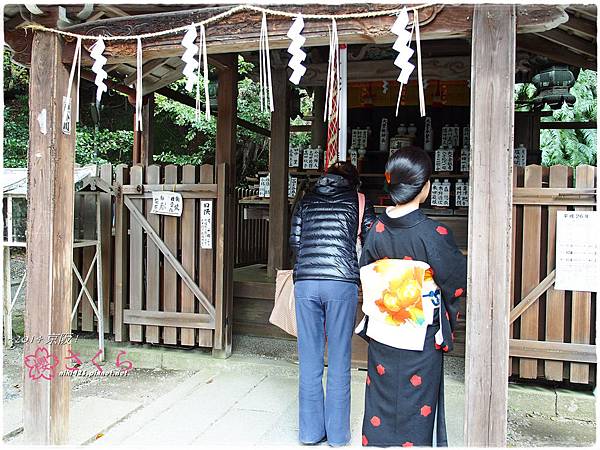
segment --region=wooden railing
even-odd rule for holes
[[[544,378],[548,380],[569,382],[583,384],[594,383],[596,366],[595,337],[596,294],[589,292],[573,292],[554,289],[556,240],[556,213],[561,210],[595,210],[596,169],[591,166],[580,166],[575,170],[565,166],[544,167],[532,165],[524,168],[515,168],[514,175],[513,214],[513,248],[512,285],[510,325],[510,341],[511,371],[513,376],[528,379]]]

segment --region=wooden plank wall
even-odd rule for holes
[[[266,219],[244,219],[244,205],[240,205],[239,200],[246,197],[258,195],[258,189],[250,188],[236,188],[234,199],[236,207],[236,217],[237,223],[236,232],[235,255],[235,267],[247,266],[254,264],[266,264],[267,262],[269,223]]]
[[[550,346],[543,347],[530,341],[553,342],[571,344],[594,344],[595,336],[596,294],[588,292],[574,292],[558,290],[551,287],[518,318],[510,327],[510,338],[523,342],[518,346],[519,354],[525,353],[539,358],[514,356],[515,351],[511,350],[511,374],[514,378],[529,379],[540,379],[581,384],[594,384],[596,365],[588,362],[588,357],[575,347],[565,349],[565,359],[543,359],[550,356]],[[596,184],[596,169],[591,166],[578,166],[574,172],[572,168],[558,165],[547,168],[531,164],[522,170],[515,167],[515,191],[517,196],[520,187],[545,189],[546,188],[561,189],[554,198],[534,203],[513,205],[513,256],[511,310],[515,306],[555,269],[556,214],[562,210],[591,210],[593,206],[573,206],[563,199],[579,200],[578,196],[570,196],[568,192],[577,189],[594,188]]]

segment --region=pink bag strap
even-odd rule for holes
[[[357,236],[360,236],[363,221],[365,206],[365,196],[362,192],[358,192],[358,196],[359,216],[359,220],[358,231]]]

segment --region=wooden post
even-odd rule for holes
[[[11,246],[7,245],[3,247],[3,275],[4,279],[3,302],[3,316],[4,338],[4,349],[13,348],[13,336],[12,313],[11,309],[12,297],[11,274],[10,247]],[[8,240],[12,242],[12,235],[8,235]]]
[[[471,152],[469,235],[469,268],[467,306],[465,384],[465,412],[464,433],[465,445],[505,447],[507,428],[508,360],[508,331],[510,283],[512,178],[513,150],[515,48],[515,5],[481,5],[474,6],[472,41],[471,108]]]
[[[142,119],[142,131],[134,131],[134,140],[132,157],[133,161],[133,164],[141,164],[146,167],[152,163],[153,153],[154,103],[154,93],[143,96]],[[132,105],[135,105],[135,98],[129,97],[130,103],[133,99]],[[134,124],[135,122],[135,112],[134,114]]]
[[[23,400],[24,422],[24,441],[29,444],[52,445],[67,444],[69,423],[70,378],[58,375],[68,357],[69,345],[47,344],[48,336],[52,334],[70,333],[71,323],[71,310],[74,180],[75,129],[68,135],[63,133],[61,125],[63,96],[67,93],[69,71],[62,63],[63,41],[54,33],[35,32],[32,44],[29,101],[30,112],[29,127],[27,222],[27,274],[25,336],[41,338],[42,342],[35,341],[24,345],[24,357],[27,362],[28,355],[43,356],[52,368],[45,371],[48,379],[34,379],[35,373],[24,366],[24,389]],[[73,95],[71,111],[75,111],[77,95]],[[78,88],[76,80],[72,92]]]
[[[321,86],[316,86],[314,90],[313,108],[312,112],[313,120],[311,124],[311,147],[316,149],[319,145],[323,150],[326,144],[327,124],[323,119],[325,109],[326,91],[325,87]]]
[[[573,291],[572,298],[571,343],[590,344],[591,337],[592,311],[592,292]],[[585,165],[581,165],[576,168],[576,176],[575,185],[577,189],[595,188],[595,172],[593,166]],[[570,381],[573,383],[584,383],[586,384],[590,382],[590,365],[581,363],[572,363],[570,366]],[[593,210],[593,207],[580,206],[575,208],[575,211],[586,211]]]
[[[289,108],[290,90],[287,80],[287,69],[283,67],[276,67],[272,71],[274,110],[271,115],[271,136],[269,158],[270,188],[269,217],[268,273],[268,277],[275,277],[278,269],[285,269],[288,264],[288,238],[289,228],[288,224],[289,218],[288,187],[289,135]]]
[[[113,330],[116,342],[121,342],[129,340],[129,327],[123,323],[123,310],[129,307],[128,287],[129,265],[129,253],[128,236],[129,224],[127,208],[124,205],[124,196],[120,188],[123,185],[129,183],[129,170],[126,165],[120,164],[115,168],[115,186],[119,189],[115,201],[115,228],[114,251],[114,303]]]
[[[226,176],[225,195],[224,200],[217,207],[217,214],[220,214],[219,208],[223,208],[223,231],[215,230],[217,240],[223,239],[223,263],[222,286],[215,289],[218,293],[220,288],[223,295],[216,297],[218,315],[217,322],[222,321],[215,331],[213,356],[225,358],[231,355],[233,311],[233,273],[235,253],[235,242],[236,229],[234,195],[234,188],[236,184],[236,156],[237,138],[236,140],[238,79],[237,60],[239,56],[235,53],[214,56],[224,66],[218,70],[218,90],[217,99],[219,114],[217,118],[217,125],[215,171],[220,163],[226,163]]]

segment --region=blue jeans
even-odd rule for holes
[[[330,280],[300,280],[295,283],[295,298],[298,334],[299,382],[299,438],[302,443],[307,444],[319,442],[326,436],[329,444],[334,446],[345,445],[350,442],[350,386],[351,340],[355,322],[358,297],[358,287],[355,283]],[[324,367],[324,355],[326,339],[328,348],[328,370],[325,400],[322,379]]]

